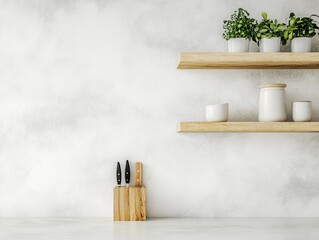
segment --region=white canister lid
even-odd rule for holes
[[[274,87],[285,88],[286,86],[286,84],[280,83],[266,83],[268,84],[263,84],[258,87],[261,88],[270,88]]]

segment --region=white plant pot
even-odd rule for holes
[[[270,38],[262,38],[260,41],[260,52],[280,52],[281,42],[281,38],[279,37],[274,37]]]
[[[244,38],[233,38],[228,40],[228,51],[231,52],[249,52],[249,45],[250,41]]]
[[[311,52],[311,48],[312,38],[308,37],[296,37],[298,38],[294,38],[291,42],[291,51],[294,52]]]

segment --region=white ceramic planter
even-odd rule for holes
[[[267,84],[260,86],[260,90],[259,111],[259,121],[264,122],[283,122],[287,120],[287,112],[286,103],[285,90],[286,84],[274,83],[270,84]]]
[[[248,52],[249,50],[249,45],[250,41],[244,38],[232,38],[227,41],[228,43],[228,51],[231,52]]]
[[[294,38],[291,42],[291,51],[294,52],[311,52],[311,48],[312,38],[308,37],[297,37],[299,38]]]
[[[307,122],[311,121],[312,117],[312,102],[310,101],[296,101],[291,103],[293,104],[291,105],[292,109],[292,115],[293,121],[298,122]]]
[[[222,104],[218,104],[206,106],[206,119],[207,121],[216,122],[224,122],[228,120],[228,103],[224,103]]]
[[[263,38],[261,39],[259,44],[260,48],[260,52],[280,52],[281,42],[281,38],[279,37],[274,37],[270,38]]]

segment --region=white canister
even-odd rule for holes
[[[310,122],[312,119],[312,102],[310,101],[294,101],[291,106],[292,110],[292,118],[294,122]]]
[[[250,41],[244,38],[232,38],[227,41],[228,43],[228,51],[231,52],[249,52],[249,45]]]
[[[283,122],[287,120],[287,110],[286,103],[285,90],[286,84],[278,83],[270,83],[272,84],[267,84],[260,86],[259,112],[259,121],[264,122]]]
[[[294,52],[311,52],[311,50],[312,38],[308,37],[296,37],[298,38],[294,38],[291,42],[291,51]]]
[[[259,44],[260,46],[260,52],[280,52],[281,42],[281,38],[279,37],[274,37],[270,38],[263,38],[261,39]]]
[[[206,119],[207,121],[216,122],[224,122],[228,120],[228,103],[224,103],[222,104],[217,104],[206,106]]]

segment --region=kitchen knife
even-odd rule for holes
[[[130,167],[129,162],[130,161],[126,160],[125,173],[125,181],[127,185],[128,186],[129,186],[130,180]]]
[[[136,162],[134,166],[134,177],[133,186],[139,187],[143,186],[143,170],[142,163],[140,162]]]
[[[122,185],[121,184],[121,167],[119,162],[117,162],[117,164],[116,177],[118,186]]]

